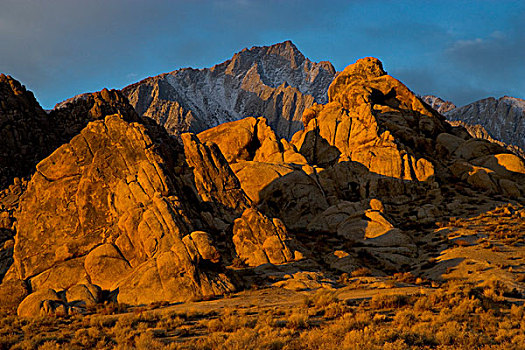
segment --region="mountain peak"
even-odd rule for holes
[[[184,69],[161,75],[127,87],[122,90],[140,115],[151,117],[167,127],[170,132],[177,134],[183,131],[199,132],[223,123],[247,117],[264,115],[280,137],[289,138],[302,127],[302,112],[314,103],[326,103],[328,87],[335,75],[335,70],[329,62],[316,63],[307,59],[290,40],[268,46],[254,46],[235,53],[231,59],[210,68],[204,68],[200,70]]]
[[[270,46],[265,50],[267,54],[274,55],[278,55],[283,57],[291,61],[295,61],[298,65],[302,63],[305,59],[304,55],[303,55],[293,43],[292,41],[288,40],[281,43],[278,43]]]

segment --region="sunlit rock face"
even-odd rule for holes
[[[115,113],[120,113],[135,121],[139,118],[125,97],[118,91],[105,89],[99,92],[83,94],[59,104],[48,114],[41,108],[31,92],[11,77],[1,74],[0,79],[0,140],[0,188],[10,185],[15,177],[25,177],[30,175],[34,172],[36,164],[51,153],[61,145],[68,142],[75,136],[91,121],[103,118],[107,115]]]
[[[315,63],[306,58],[290,40],[276,45],[246,49],[236,54],[229,60],[210,68],[202,69],[183,69],[149,78],[127,87],[122,90],[140,115],[152,118],[165,127],[169,133],[177,135],[185,131],[199,132],[226,122],[234,121],[250,116],[264,116],[277,135],[288,139],[298,130],[302,128],[301,119],[303,111],[314,103],[326,103],[326,92],[335,75],[335,70],[329,62]]]
[[[112,115],[89,124],[75,137],[37,165],[37,170],[20,200],[13,269],[15,277],[29,282],[33,291],[43,289],[66,290],[79,283],[93,283],[107,290],[119,290],[118,301],[137,304],[164,300],[181,301],[201,296],[220,294],[235,289],[226,276],[198,268],[201,260],[209,260],[211,264],[220,262],[212,238],[206,233],[199,235],[193,232],[204,227],[197,212],[199,204],[197,197],[190,197],[184,188],[192,184],[183,182],[184,152],[165,132],[157,127],[126,121],[121,115]]]
[[[434,168],[432,160],[435,156],[435,136],[447,129],[439,115],[428,108],[404,85],[384,72],[381,62],[373,58],[365,58],[348,67],[336,77],[328,90],[329,102],[325,105],[316,105],[304,112],[305,130],[295,135],[292,142],[311,162],[323,165],[338,161],[351,160],[361,163],[372,172],[389,177],[410,180],[426,181],[434,176]],[[317,147],[321,143],[325,144],[321,147]],[[324,141],[317,142],[318,138]]]

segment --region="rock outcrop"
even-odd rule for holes
[[[35,170],[36,164],[49,155],[61,145],[68,142],[76,135],[91,121],[103,118],[108,114],[121,113],[136,121],[139,118],[127,100],[119,91],[106,89],[95,93],[84,94],[77,98],[68,100],[58,105],[48,114],[41,108],[31,92],[11,77],[1,74],[0,79],[0,138],[2,142],[0,146],[0,188],[4,188],[12,183],[15,177],[20,178],[30,176]]]
[[[272,220],[266,217],[258,211],[250,208],[245,211],[241,217],[235,220],[233,231],[233,242],[235,246],[237,254],[242,261],[249,266],[257,266],[268,263],[276,264],[280,264],[291,261],[300,253],[295,253],[289,248],[290,240],[287,234],[287,230],[281,220],[277,219]]]
[[[38,162],[53,151],[56,143],[52,132],[52,124],[45,112],[40,106],[32,93],[28,91],[18,81],[1,73],[0,78],[0,186],[1,190],[11,184],[15,177],[24,177],[30,175]]]
[[[329,89],[329,103],[324,106],[316,105],[305,112],[305,130],[294,135],[292,142],[311,164],[317,164],[324,167],[341,161],[350,160],[358,162],[366,166],[371,172],[391,178],[421,181],[431,181],[434,176],[434,166],[431,158],[435,157],[433,139],[441,132],[446,130],[442,117],[428,108],[409,90],[401,83],[384,72],[380,62],[372,58],[365,58],[346,68],[334,81]]]
[[[37,166],[37,170],[20,201],[18,217],[18,229],[14,253],[14,269],[16,278],[29,281],[33,291],[49,289],[66,290],[79,283],[94,283],[107,290],[119,289],[119,301],[126,303],[140,303],[164,300],[178,301],[211,294],[220,294],[234,289],[227,277],[199,269],[199,262],[208,255],[191,254],[183,238],[202,226],[195,209],[189,204],[199,202],[187,195],[180,172],[184,155],[182,149],[159,128],[128,121],[120,115],[112,115],[91,123],[67,144],[61,147]],[[197,251],[206,251],[213,248],[203,248]]]
[[[265,116],[277,135],[288,139],[301,127],[301,117],[304,109],[310,107],[314,102],[325,103],[327,89],[335,75],[335,70],[329,62],[314,63],[306,59],[290,40],[276,45],[246,49],[234,55],[230,60],[206,69],[183,69],[149,78],[137,83],[126,87],[122,90],[140,115],[154,119],[171,133],[176,135],[188,131],[197,133],[225,122],[238,120],[248,116]]]

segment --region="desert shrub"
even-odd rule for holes
[[[165,345],[163,343],[159,341],[154,338],[151,332],[145,332],[136,336],[134,339],[136,349],[140,350],[144,350],[157,349],[161,348]]]
[[[523,318],[524,314],[524,306],[522,305],[519,306],[514,304],[511,306],[510,313],[511,317],[515,319],[520,320]]]
[[[110,315],[122,313],[127,312],[127,305],[113,302],[109,302],[107,301],[102,304],[97,304],[95,307],[95,312],[102,315]]]
[[[80,328],[75,332],[73,337],[72,340],[73,345],[77,345],[83,348],[93,348],[97,342],[97,338],[92,336],[94,332],[90,332],[88,329],[82,328]],[[96,330],[96,336],[100,335],[99,334],[98,330]]]
[[[293,309],[289,316],[287,317],[287,321],[286,325],[288,328],[297,329],[302,329],[307,327],[308,325],[308,316],[305,310],[299,309]]]
[[[242,328],[237,330],[229,335],[224,343],[224,348],[227,349],[238,350],[249,349],[253,349],[258,348],[259,344],[259,336],[257,332],[252,329]]]
[[[331,319],[335,318],[340,317],[348,311],[348,308],[345,302],[331,302],[324,310],[324,314],[325,318]]]
[[[157,327],[169,330],[177,329],[178,328],[185,323],[184,319],[178,316],[174,316],[172,317],[167,317],[163,318],[158,322]]]
[[[314,295],[305,299],[305,305],[309,307],[324,308],[330,305],[339,301],[334,291],[323,289],[318,289]]]
[[[38,347],[38,350],[58,350],[61,348],[59,344],[55,341],[46,341]]]
[[[15,334],[11,333],[10,334],[0,335],[0,350],[9,349],[20,340],[19,336]]]
[[[395,273],[393,276],[394,278],[397,282],[414,284],[416,282],[416,278],[411,272],[407,272],[403,273],[401,272],[399,273]]]
[[[90,319],[90,326],[95,327],[101,328],[112,327],[116,324],[117,320],[117,319],[113,318],[109,318],[105,316],[99,315],[92,315]]]
[[[362,277],[369,276],[371,275],[371,271],[369,268],[363,267],[361,268],[359,268],[351,272],[351,276],[354,277]]]
[[[372,297],[369,304],[371,308],[377,309],[392,308],[398,308],[407,305],[411,297],[404,295],[383,295],[379,294]]]
[[[233,332],[241,328],[249,327],[252,328],[255,326],[256,320],[251,320],[247,317],[234,314],[230,310],[227,313],[217,318],[212,319],[208,321],[205,321],[205,325],[210,332]]]
[[[404,309],[397,312],[394,317],[394,322],[401,328],[408,328],[413,325],[416,321],[416,317],[411,309]]]

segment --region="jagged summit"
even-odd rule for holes
[[[302,64],[306,58],[298,49],[292,41],[288,40],[283,42],[268,46],[254,46],[250,48],[251,49],[246,48],[239,52],[234,55],[232,59],[239,57],[251,55],[259,56],[272,55],[280,56],[291,63],[292,67],[296,68]]]
[[[306,58],[290,40],[270,46],[254,47],[237,52],[231,59],[210,68],[196,70],[186,68],[146,79],[126,87],[122,90],[140,115],[152,118],[164,126],[172,134],[177,135],[185,131],[199,132],[222,123],[241,119],[248,116],[265,116],[280,137],[289,138],[302,127],[301,120],[302,112],[314,103],[325,103],[327,99],[326,92],[335,75],[335,68],[328,62],[315,63]]]

